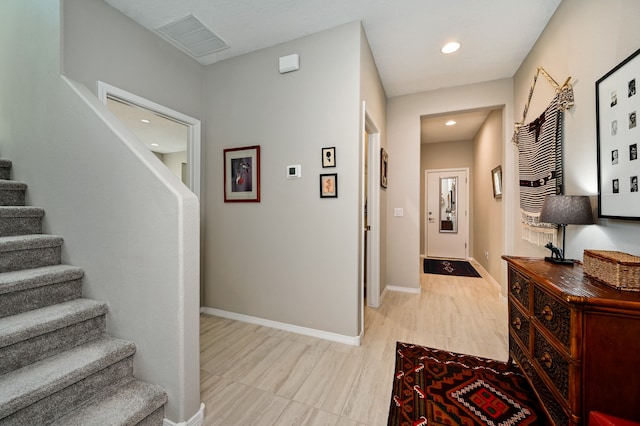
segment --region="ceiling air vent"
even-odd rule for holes
[[[156,29],[158,33],[184,51],[193,57],[197,58],[229,48],[225,41],[224,41],[205,26],[205,25],[193,15],[189,15],[183,18],[165,25]]]

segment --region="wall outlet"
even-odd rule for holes
[[[489,258],[489,252],[487,251],[485,251],[485,259],[488,260]]]

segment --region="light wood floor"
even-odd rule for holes
[[[379,309],[367,308],[365,314],[365,332],[360,348],[259,326],[206,315],[201,316],[201,399],[206,405],[204,425],[372,425],[386,425],[394,370],[396,341],[400,341],[506,361],[508,355],[506,303],[498,298],[498,288],[483,279],[421,274],[421,295],[387,291]]]

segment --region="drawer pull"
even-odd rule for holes
[[[545,352],[543,356],[540,359],[540,360],[544,365],[547,369],[550,369],[552,367],[553,363],[553,361],[551,355],[547,352]]]
[[[547,305],[543,308],[542,313],[543,317],[548,321],[550,321],[553,319],[554,315],[553,310]]]
[[[516,317],[512,324],[517,330],[519,330],[521,329],[521,325],[522,323],[520,318],[518,317]]]
[[[522,288],[520,283],[519,282],[515,282],[512,287],[513,292],[519,295]]]

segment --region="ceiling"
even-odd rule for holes
[[[112,97],[107,97],[107,108],[126,125],[138,138],[142,142],[152,151],[161,154],[166,154],[187,151],[188,134],[189,130],[187,125],[175,121],[151,110],[116,99]]]
[[[109,4],[154,33],[159,28],[191,14],[229,45],[226,49],[196,58],[201,64],[206,65],[288,41],[354,21],[361,21],[371,48],[387,97],[391,97],[456,86],[512,77],[516,72],[561,1],[555,0],[312,0],[104,0]],[[439,52],[445,42],[456,40],[463,46],[458,51],[448,56]]]

